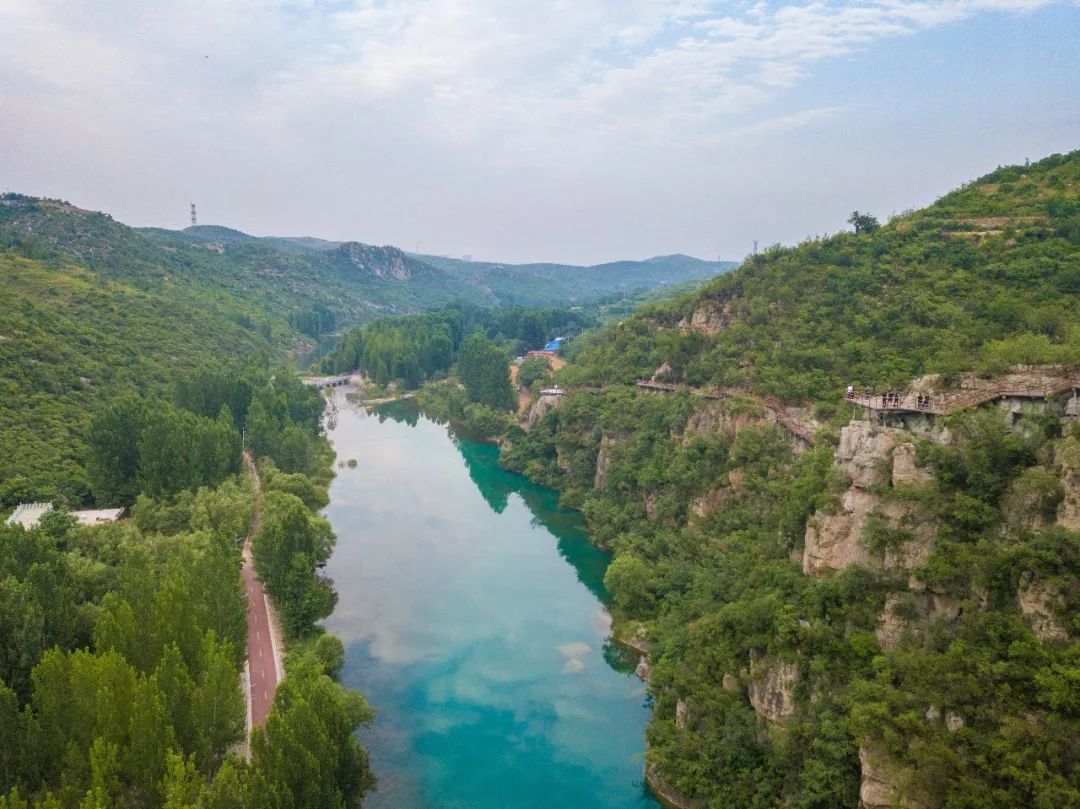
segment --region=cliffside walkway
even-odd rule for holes
[[[243,457],[252,480],[255,493],[255,513],[242,550],[242,571],[247,607],[247,662],[245,666],[247,705],[247,743],[249,748],[252,729],[264,722],[271,708],[278,683],[284,675],[283,654],[278,621],[271,602],[254,570],[252,551],[253,538],[261,527],[262,497],[261,484],[258,472],[249,453],[245,452]]]
[[[751,398],[762,403],[773,415],[777,423],[789,431],[793,436],[810,445],[816,444],[816,438],[809,428],[791,415],[780,400],[771,396],[758,396],[742,389],[728,387],[698,388],[683,384],[663,383],[650,380],[638,380],[635,386],[641,390],[663,393],[685,390],[693,395],[720,400],[740,396]]]
[[[934,415],[945,415],[1004,399],[1027,399],[1035,401],[1044,401],[1062,396],[1080,389],[1080,375],[1068,378],[1027,380],[1012,378],[992,381],[973,389],[951,393],[931,392],[925,393],[915,392],[874,394],[857,391],[848,391],[846,399],[873,412],[896,413],[924,413]]]

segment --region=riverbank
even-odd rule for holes
[[[495,443],[516,424],[511,413],[498,411],[488,406],[471,401],[467,391],[456,378],[451,377],[446,380],[426,383],[417,394],[417,401],[422,410],[431,417],[462,428],[480,440]]]
[[[362,407],[371,408],[398,401],[414,399],[416,396],[416,392],[408,392],[394,395],[377,397],[369,399],[363,397],[358,391],[355,395]]]

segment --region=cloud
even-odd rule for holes
[[[222,210],[270,211],[273,204],[299,210],[346,210],[330,235],[360,237],[353,223],[435,217],[446,205],[446,186],[471,193],[477,218],[520,204],[565,204],[565,183],[588,177],[590,195],[620,199],[614,180],[678,187],[697,185],[702,165],[720,165],[731,152],[855,118],[845,96],[812,90],[828,65],[893,41],[990,13],[1023,15],[1054,4],[1053,0],[880,0],[780,2],[737,0],[567,0],[515,5],[499,0],[178,0],[166,4],[139,0],[6,0],[0,6],[0,93],[1,177],[23,190],[56,188],[72,198],[107,187],[142,198],[135,211],[157,210],[157,198],[184,199],[214,195]],[[390,226],[370,239],[400,238]],[[504,189],[509,201],[494,201],[491,188]],[[121,216],[124,206],[101,201]],[[554,214],[538,212],[554,225]]]
[[[697,149],[725,140],[724,133],[782,131],[820,116],[785,111],[773,120],[766,108],[811,75],[816,64],[843,57],[887,38],[904,37],[986,11],[1027,12],[1047,4],[1048,0],[952,0],[945,2],[880,1],[859,3],[739,4],[733,13],[731,3],[582,0],[515,7],[493,0],[475,0],[471,3],[394,1],[379,3],[365,2],[318,18],[320,37],[334,45],[288,74],[270,78],[267,93],[289,97],[288,112],[295,115],[316,92],[325,104],[341,107],[390,104],[408,108],[410,125],[428,138],[456,145],[485,144],[488,160],[509,164],[544,161],[565,167],[631,148]]]
[[[809,76],[816,63],[841,57],[886,38],[905,36],[985,11],[1029,12],[1049,0],[879,0],[851,3],[754,4],[689,0],[569,0],[513,6],[497,0],[364,1],[337,3],[229,0],[208,6],[189,0],[163,4],[123,1],[95,4],[57,0],[12,0],[0,13],[9,44],[0,57],[4,85],[34,87],[41,100],[62,98],[88,114],[93,108],[115,108],[128,126],[216,122],[227,117],[248,125],[297,127],[330,110],[390,111],[427,138],[455,144],[495,143],[494,156],[534,158],[548,150],[587,157],[617,147],[631,133],[635,142],[692,147],[715,141],[726,127],[736,131],[760,123],[753,116]]]

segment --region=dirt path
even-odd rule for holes
[[[243,456],[255,489],[255,513],[242,551],[243,563],[242,570],[247,606],[247,650],[248,660],[245,668],[247,675],[248,718],[247,726],[249,741],[252,728],[263,724],[272,705],[277,685],[283,674],[283,663],[281,657],[283,650],[278,622],[271,603],[253,567],[252,542],[261,525],[262,498],[261,483],[250,454],[245,452]]]

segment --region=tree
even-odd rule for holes
[[[260,773],[282,801],[279,805],[308,809],[358,805],[363,794],[374,786],[374,777],[370,772],[367,753],[356,738],[355,729],[370,722],[374,714],[358,694],[343,689],[326,675],[315,661],[309,660],[296,665],[279,686],[274,702],[274,707],[263,728],[256,729],[252,741],[252,757],[249,778]]]
[[[193,692],[192,701],[192,716],[196,730],[197,746],[195,758],[200,770],[205,774],[211,774],[223,759],[229,747],[243,737],[245,722],[245,708],[241,693],[236,686],[237,673],[226,647],[218,643],[213,631],[209,630],[204,637],[202,645],[202,675]]]
[[[48,536],[55,540],[63,540],[71,529],[78,525],[77,519],[67,510],[60,508],[55,508],[42,515],[37,526]]]
[[[855,228],[855,234],[866,233],[872,233],[880,227],[880,224],[876,217],[868,213],[862,213],[855,209],[846,222]]]
[[[87,466],[92,491],[98,503],[132,503],[138,491],[138,476],[140,461],[139,439],[147,412],[146,403],[138,396],[129,396],[117,400],[105,406],[96,416],[91,423],[87,438],[89,453]]]
[[[520,320],[518,333],[523,344],[526,349],[538,349],[544,346],[547,340],[547,320],[542,310],[530,309],[523,313]]]
[[[549,375],[548,359],[544,356],[530,356],[523,361],[519,367],[517,379],[519,384],[528,389],[537,380],[541,380],[546,379]]]
[[[256,567],[268,590],[280,606],[283,620],[288,630],[299,635],[309,631],[313,622],[328,615],[332,610],[336,596],[328,582],[316,575],[316,571],[326,563],[333,545],[333,535],[327,520],[311,516],[301,500],[292,494],[271,491],[266,493],[263,526],[253,541]]]
[[[616,557],[608,567],[604,579],[605,586],[612,594],[616,605],[631,617],[643,617],[652,608],[654,601],[650,580],[650,572],[647,564],[639,557],[627,553]]]
[[[495,343],[478,333],[470,334],[462,343],[459,358],[459,375],[472,401],[489,406],[497,410],[511,410],[514,406],[514,394],[509,381],[507,356]]]
[[[319,637],[313,651],[322,666],[326,674],[336,681],[345,663],[345,651],[341,639],[334,635],[324,634]]]

